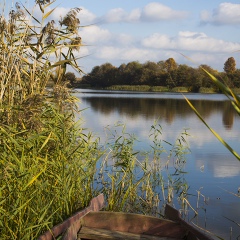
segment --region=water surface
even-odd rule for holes
[[[202,208],[202,211],[198,219],[207,229],[216,233],[225,239],[230,239],[230,232],[232,231],[233,240],[240,234],[240,228],[233,221],[240,223],[240,198],[236,196],[240,185],[240,162],[225,149],[222,145],[206,127],[196,116],[186,102],[182,94],[156,93],[142,93],[115,91],[104,91],[81,90],[76,94],[80,101],[79,108],[85,110],[81,113],[84,120],[84,126],[90,129],[104,139],[104,128],[108,125],[112,125],[118,121],[126,123],[128,133],[134,133],[140,141],[136,147],[142,150],[149,147],[149,134],[150,128],[154,121],[158,120],[162,127],[162,138],[167,141],[172,143],[176,140],[180,133],[186,129],[190,135],[188,139],[191,151],[187,158],[188,159],[186,167],[187,174],[186,179],[190,187],[189,193],[196,195],[198,190],[201,194],[201,200],[205,199],[205,203]],[[185,94],[194,106],[202,115],[209,125],[223,137],[236,151],[240,152],[240,118],[236,114],[231,105],[224,95],[220,94]]]

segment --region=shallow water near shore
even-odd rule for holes
[[[185,177],[188,184],[190,186],[189,193],[195,196],[190,199],[192,206],[199,208],[199,216],[192,221],[220,236],[224,239],[229,239],[232,234],[232,239],[236,239],[240,234],[240,227],[235,223],[240,223],[240,198],[237,196],[240,185],[240,162],[233,156],[224,147],[203,124],[197,117],[187,104],[182,94],[170,93],[143,93],[112,91],[99,91],[78,89],[76,96],[80,99],[79,108],[86,109],[80,113],[84,121],[83,126],[87,128],[104,140],[105,136],[104,128],[108,125],[112,125],[119,121],[126,124],[127,132],[135,134],[139,140],[134,148],[147,151],[150,146],[149,134],[150,128],[154,121],[158,120],[162,128],[162,139],[163,139],[173,144],[181,132],[186,129],[190,136],[188,139],[191,153],[187,155],[187,163],[184,169],[187,173]],[[186,94],[196,108],[203,116],[209,125],[216,131],[238,152],[240,149],[240,117],[236,115],[231,105],[224,95],[220,94]]]

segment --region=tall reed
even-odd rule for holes
[[[19,3],[10,12],[8,20],[3,13],[0,18],[0,146],[0,239],[36,239],[38,235],[78,209],[86,206],[94,194],[91,190],[96,161],[100,155],[98,148],[98,141],[92,139],[91,135],[84,134],[81,128],[75,121],[74,113],[76,109],[75,100],[67,88],[64,76],[68,65],[81,72],[76,62],[75,51],[81,47],[81,39],[78,34],[79,20],[76,15],[80,9],[73,9],[61,20],[59,26],[53,21],[46,22],[54,10],[46,11],[55,1],[35,1],[42,14],[42,19],[35,18],[29,10]],[[54,83],[53,88],[48,91],[46,87],[49,80]]]
[[[240,98],[238,94],[234,92],[234,89],[229,88],[228,85],[218,79],[203,68],[202,69],[209,77],[212,81],[219,89],[229,100],[231,103],[233,108],[240,117]],[[187,98],[186,96],[185,98],[187,102],[191,108],[196,114],[198,117],[204,124],[215,136],[223,145],[225,147],[229,150],[229,152],[233,154],[234,155],[236,159],[240,161],[240,154],[227,143],[212,127],[207,124],[207,123],[198,111]]]
[[[122,211],[139,213],[159,216],[163,214],[164,207],[166,203],[173,203],[174,199],[185,197],[187,200],[187,191],[180,190],[187,184],[184,178],[184,169],[186,161],[186,156],[189,152],[188,145],[186,139],[188,135],[185,130],[177,139],[175,143],[172,144],[162,139],[162,128],[157,122],[151,126],[149,138],[152,142],[149,150],[136,150],[136,142],[139,141],[136,136],[128,133],[124,124],[118,123],[111,128],[107,127],[107,132],[106,153],[100,165],[100,170],[96,172],[97,188],[107,196],[107,209],[111,211]]]
[[[159,213],[159,200],[170,201],[178,181],[172,174],[172,181],[166,181],[163,176],[162,153],[165,151],[158,137],[161,133],[160,129],[154,125],[149,137],[153,139],[153,152],[146,153],[134,151],[135,137],[123,131],[117,134],[106,143],[106,148],[102,148],[98,138],[94,137],[92,133],[83,129],[75,119],[76,108],[75,99],[66,86],[65,73],[68,65],[81,72],[77,64],[76,50],[82,47],[78,29],[80,22],[76,15],[81,9],[73,9],[57,24],[48,20],[55,8],[47,12],[54,2],[49,0],[43,1],[37,0],[36,5],[42,13],[41,19],[37,19],[31,12],[22,5],[17,3],[11,11],[8,20],[2,13],[0,20],[0,156],[0,239],[36,239],[39,235],[79,209],[85,207],[93,196],[101,192],[105,193],[108,203],[108,210],[115,210],[151,213]],[[186,153],[184,145],[181,139],[171,146],[171,150],[166,157],[167,160],[179,160],[173,163],[175,171],[184,163],[182,156]],[[53,82],[53,87],[47,90],[47,85],[49,81]],[[163,191],[159,196],[159,189]]]

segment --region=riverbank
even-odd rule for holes
[[[177,87],[171,88],[163,86],[159,86],[139,85],[114,85],[109,87],[103,88],[93,88],[89,85],[85,84],[74,84],[73,87],[76,88],[90,89],[99,90],[103,90],[122,91],[127,91],[146,92],[167,92],[184,93],[188,93],[192,92],[191,89],[191,87]],[[215,88],[210,88],[200,87],[198,93],[208,93],[210,94],[215,93],[219,93],[219,91]],[[235,88],[233,89],[232,89],[236,94],[240,94],[240,88]]]

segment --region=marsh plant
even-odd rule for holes
[[[81,38],[79,34],[80,22],[77,16],[80,9],[73,9],[57,23],[50,18],[55,9],[50,10],[54,1],[44,1],[36,0],[35,7],[41,11],[41,19],[36,18],[29,9],[17,3],[7,17],[2,13],[0,17],[0,184],[0,239],[36,239],[41,234],[77,211],[87,206],[91,198],[99,193],[104,192],[108,203],[107,210],[131,211],[155,214],[159,212],[159,202],[171,201],[178,182],[173,173],[170,180],[164,180],[162,172],[167,165],[162,162],[162,154],[165,153],[168,164],[173,161],[175,172],[180,170],[184,164],[185,144],[181,139],[171,146],[170,152],[164,149],[160,139],[161,131],[158,125],[153,125],[149,138],[153,138],[152,152],[136,152],[134,147],[136,140],[135,136],[126,133],[125,128],[117,133],[110,131],[110,137],[104,148],[100,144],[99,139],[75,121],[77,109],[74,98],[67,87],[65,75],[67,68],[71,67],[80,72],[77,62],[77,52],[81,46]],[[162,195],[158,194],[161,189]]]
[[[77,109],[75,104],[75,100],[67,88],[64,76],[68,65],[80,72],[75,54],[81,45],[81,39],[78,34],[79,20],[76,15],[80,9],[73,9],[57,23],[48,20],[54,10],[46,11],[54,3],[50,1],[36,1],[36,5],[42,14],[41,19],[35,18],[29,10],[19,3],[10,11],[9,15],[5,17],[4,10],[0,18],[0,150],[0,239],[36,239],[39,234],[71,214],[76,210],[85,206],[93,196],[91,179],[94,173],[96,162],[99,156],[98,141],[92,139],[91,134],[84,134],[81,128],[75,121],[74,113]],[[47,90],[48,83],[52,82],[52,88]]]
[[[125,124],[118,123],[112,127],[106,127],[107,138],[105,153],[98,172],[96,172],[96,187],[107,196],[107,210],[114,211],[121,211],[139,213],[157,216],[162,216],[164,209],[166,203],[173,204],[174,199],[187,198],[188,193],[186,188],[187,184],[184,175],[187,173],[183,171],[186,163],[186,156],[189,152],[189,148],[186,140],[189,134],[185,131],[181,134],[174,144],[162,140],[162,127],[156,122],[151,127],[149,134],[149,139],[151,143],[150,150],[141,149],[137,150],[137,144],[139,141],[136,136],[127,132]]]
[[[239,117],[240,115],[240,98],[237,92],[234,91],[234,89],[229,87],[228,84],[223,81],[221,81],[218,79],[213,75],[203,68],[202,69],[208,76],[211,80],[216,86],[220,91],[222,93],[226,96],[231,103],[234,110],[237,114]],[[234,155],[236,159],[240,161],[240,157],[239,153],[228,144],[212,127],[207,124],[203,117],[188,99],[185,96],[185,98],[189,105],[203,123],[215,136],[223,145],[225,147],[229,150],[229,152],[233,154]]]

